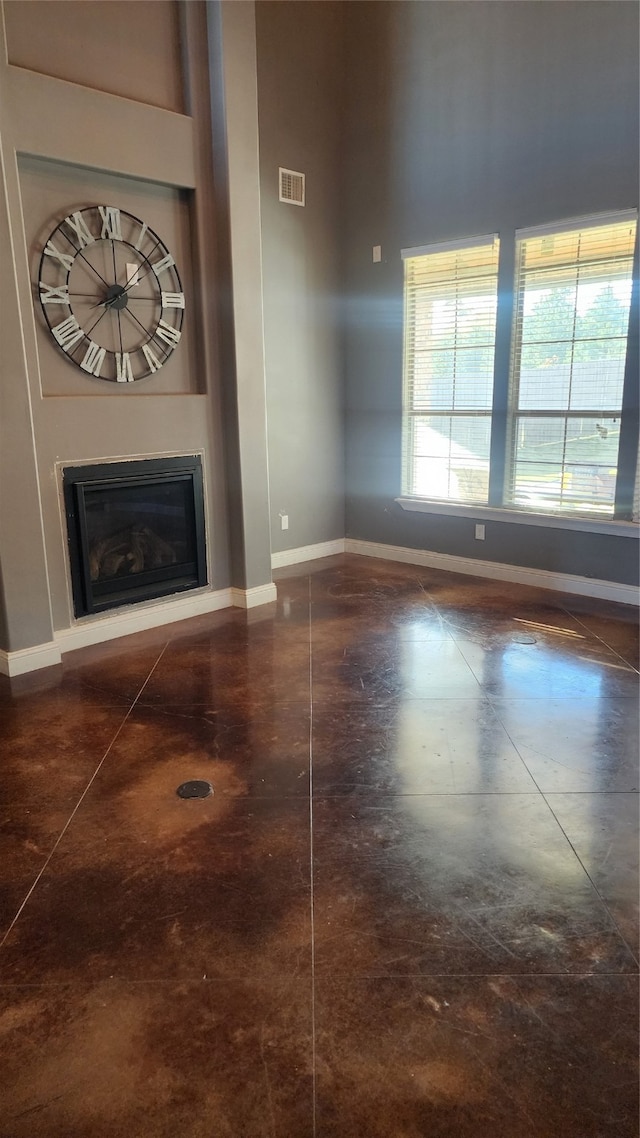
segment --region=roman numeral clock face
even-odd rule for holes
[[[94,205],[70,213],[58,224],[44,246],[39,266],[38,293],[49,331],[66,357],[89,375],[109,381],[126,383],[142,379],[160,370],[180,342],[185,304],[181,282],[173,257],[156,233],[135,216],[112,206]]]

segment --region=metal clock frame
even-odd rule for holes
[[[85,221],[83,215],[102,218],[103,228],[108,224],[102,210],[113,215],[115,208],[93,204],[71,212],[58,222],[47,238],[39,261],[37,286],[40,303],[48,329],[57,345],[66,358],[85,373],[108,382],[136,382],[153,374],[165,364],[177,346],[181,337],[184,318],[184,292],[180,275],[170,252],[158,234],[139,218],[125,210],[117,209],[118,215],[140,227],[140,234],[152,241],[152,247],[146,255],[130,241],[120,237],[94,236]],[[117,352],[107,348],[102,349],[101,363],[106,356],[113,357],[114,376],[103,376],[75,357],[81,345],[93,345],[90,333],[108,311],[116,311],[120,322],[120,311],[128,307],[128,299],[147,299],[129,297],[129,291],[138,281],[127,280],[124,286],[109,285],[83,254],[88,245],[111,241],[115,265],[115,242],[131,250],[135,258],[141,260],[140,269],[147,267],[143,278],[153,273],[158,291],[158,305],[160,315],[153,328],[145,327],[129,309],[129,314],[147,336],[145,341],[129,353],[124,352],[119,324],[121,368],[124,372],[123,359],[126,354],[129,373],[125,378],[118,374]],[[73,310],[72,296],[69,292],[69,280],[77,257],[81,257],[101,280],[106,296],[96,307],[103,307],[104,311],[87,331],[78,323]],[[67,310],[81,333],[70,345],[72,352],[68,351],[57,338],[55,332],[64,321],[53,324],[47,309],[53,304]],[[170,294],[163,291],[155,266],[151,263],[150,258],[158,250],[163,255],[157,265],[167,256],[171,259],[165,270],[171,271],[175,292]],[[50,258],[58,261],[63,272],[69,257],[72,263],[67,267],[64,282],[57,285],[48,285],[43,279],[43,268]],[[69,219],[79,216],[93,240],[85,245],[81,240],[77,246],[63,227],[69,226]],[[165,308],[162,303],[163,295],[181,295],[183,304],[166,306],[178,313],[177,323],[169,325],[161,319]],[[58,234],[71,246],[73,253],[46,253]],[[142,353],[147,363],[146,370],[134,375],[128,357]],[[42,285],[51,290],[67,293],[67,300],[44,303]],[[161,358],[152,353],[152,363],[142,350],[153,343]],[[113,304],[124,295],[128,296],[125,304],[120,306]],[[158,341],[158,329],[164,325],[162,332]]]

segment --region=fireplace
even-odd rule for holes
[[[66,468],[62,473],[75,615],[79,617],[104,611],[119,606],[174,594],[207,585],[202,470],[199,456],[120,462]]]

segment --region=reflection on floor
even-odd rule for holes
[[[279,573],[278,603],[249,613],[221,613],[70,655],[64,665],[0,688],[2,735],[0,907],[0,1134],[5,1138],[228,1138],[490,1138],[633,1138],[637,1133],[637,1027],[638,631],[634,613],[625,607],[343,555]],[[195,777],[213,783],[213,797],[183,801],[176,786]]]

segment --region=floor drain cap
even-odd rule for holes
[[[213,787],[208,781],[202,780],[190,780],[182,784],[178,787],[176,792],[178,796],[184,799],[193,798],[205,798],[213,794]]]
[[[515,643],[527,645],[534,644],[537,642],[536,637],[526,634],[520,634],[513,638]]]

